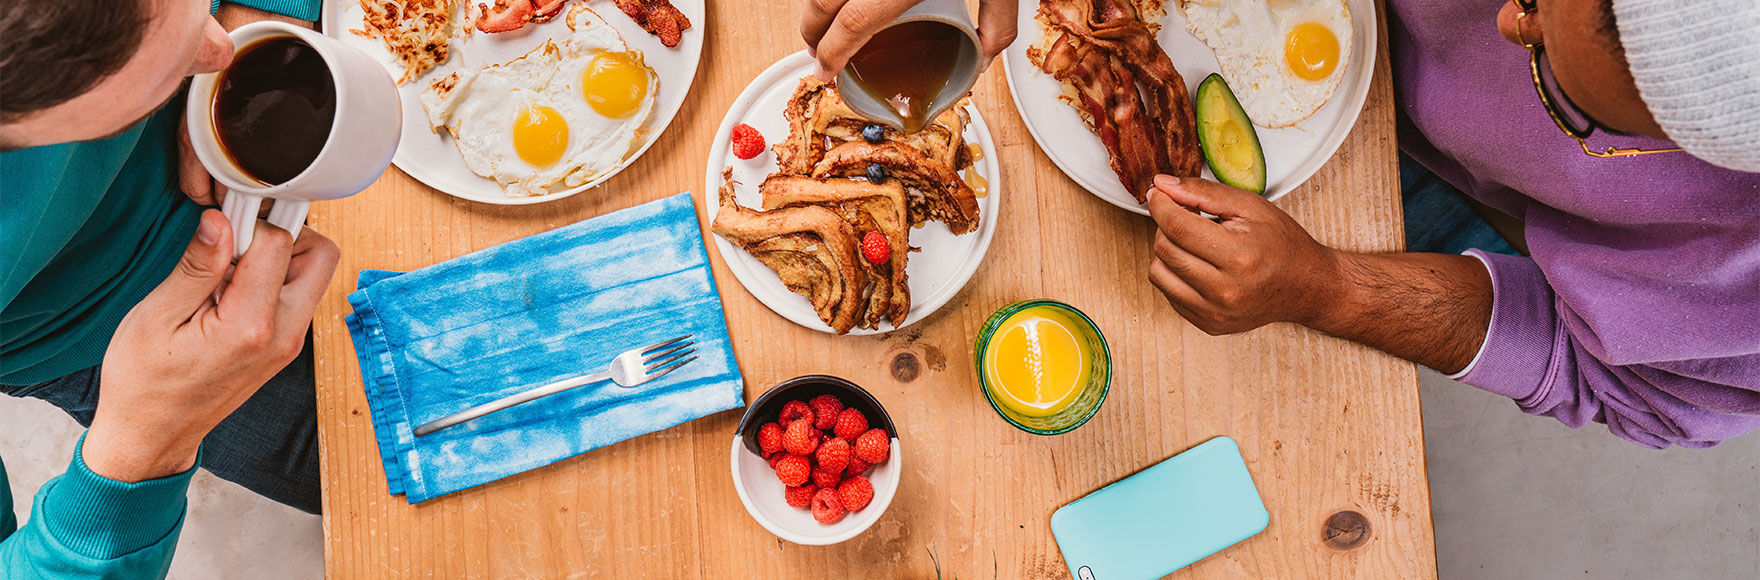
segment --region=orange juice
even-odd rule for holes
[[[1092,362],[1086,326],[1063,310],[1049,305],[1038,305],[1024,309],[1011,315],[998,326],[985,348],[985,380],[993,399],[1012,412],[1029,417],[1045,417],[1059,413],[1070,406],[1089,382]]]

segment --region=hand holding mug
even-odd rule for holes
[[[218,211],[206,210],[197,233],[172,273],[123,318],[105,352],[98,407],[81,453],[94,473],[127,482],[163,477],[190,469],[202,438],[299,354],[316,307],[339,261],[338,247],[321,235],[308,231],[295,242],[291,235],[251,219],[249,223],[257,229],[258,249],[239,259],[236,269],[230,269],[234,236],[226,218]]]

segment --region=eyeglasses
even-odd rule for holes
[[[1546,56],[1544,47],[1539,40],[1530,41],[1520,37],[1521,21],[1537,11],[1537,0],[1513,0],[1522,11],[1517,16],[1518,37],[1530,52],[1530,69],[1537,92],[1548,114],[1559,128],[1578,142],[1585,154],[1602,158],[1627,157],[1647,154],[1679,152],[1681,148],[1656,149],[1620,148],[1608,147],[1604,150],[1591,149],[1586,140],[1598,128],[1606,129],[1570,101],[1561,88]]]

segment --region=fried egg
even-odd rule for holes
[[[1255,125],[1271,128],[1290,126],[1308,118],[1332,96],[1345,73],[1352,47],[1352,24],[1349,10],[1342,0],[1185,0],[1183,7],[1189,32],[1214,50],[1222,75]]]
[[[553,183],[576,187],[617,169],[639,146],[643,125],[654,106],[658,78],[639,50],[628,49],[618,32],[584,4],[576,4],[565,20],[572,34],[558,42],[548,41],[517,59],[477,70],[462,70],[435,80],[420,98],[433,130],[449,132],[470,171],[497,182],[510,198],[548,194]]]

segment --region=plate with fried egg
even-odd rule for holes
[[[495,2],[496,10],[509,5],[536,7],[538,14],[491,15],[487,5],[461,0],[333,0],[323,13],[325,32],[376,57],[399,84],[405,126],[393,163],[410,176],[446,194],[486,204],[521,205],[558,200],[595,187],[635,162],[671,123],[689,91],[699,65],[705,24],[704,0],[676,0],[676,9],[687,23],[681,33],[673,29],[670,47],[611,0],[519,0]]]
[[[1367,98],[1377,47],[1376,8],[1371,0],[1110,0],[1134,9],[1186,84],[1187,98],[1210,73],[1221,74],[1251,121],[1263,151],[1266,175],[1264,196],[1274,201],[1300,186],[1327,162],[1349,133]],[[1018,22],[1020,39],[1004,52],[1003,59],[1011,93],[1031,135],[1056,165],[1082,187],[1103,200],[1131,212],[1148,215],[1147,207],[1127,190],[1105,143],[1096,133],[1093,117],[1075,83],[1060,80],[1041,68],[1056,36],[1062,33],[1041,10],[1041,0],[1022,0]],[[1051,7],[1068,0],[1042,0]],[[1215,178],[1207,167],[1201,175]]]

